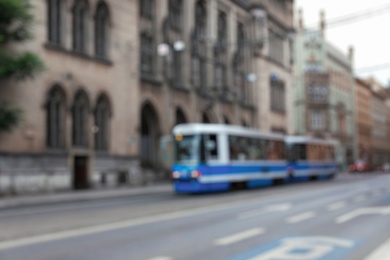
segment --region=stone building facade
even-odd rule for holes
[[[5,88],[0,89],[0,95],[24,110],[24,120],[21,126],[11,133],[0,133],[0,192],[35,190],[83,188],[121,182],[139,184],[152,179],[168,177],[161,169],[161,139],[170,134],[172,129],[177,123],[196,122],[233,124],[270,131],[291,133],[293,129],[292,90],[292,60],[293,0],[81,0],[31,0],[35,22],[33,27],[34,39],[19,48],[33,51],[40,55],[46,64],[47,70],[33,79],[23,82],[4,82]]]
[[[350,49],[348,55],[342,53],[328,42],[325,36],[325,21],[324,14],[321,13],[320,30],[308,30],[304,28],[302,13],[301,13],[298,22],[299,26],[295,40],[295,134],[307,134],[322,138],[330,138],[339,140],[341,145],[337,156],[340,164],[346,169],[347,164],[355,159],[357,154],[356,143],[355,116],[355,83],[353,73],[353,48]]]
[[[371,103],[372,111],[371,109],[372,127],[372,158],[371,162],[374,168],[379,167],[383,165],[384,163],[389,162],[389,154],[388,127],[388,108],[387,99],[388,97],[387,92],[383,84],[372,78],[370,78],[365,81],[370,85],[371,91]]]
[[[137,119],[139,95],[138,82],[138,35],[137,20],[138,1],[132,0],[101,1],[97,0],[39,0],[30,2],[35,19],[32,29],[35,38],[25,44],[15,47],[15,52],[19,49],[34,51],[43,59],[47,70],[31,80],[21,82],[9,81],[1,83],[0,94],[1,98],[9,101],[23,110],[23,122],[19,128],[9,133],[0,133],[0,192],[12,192],[85,188],[110,180],[110,173],[135,166],[138,150],[138,144],[131,141],[138,136],[133,121]],[[101,173],[107,173],[107,178],[102,177]]]
[[[243,1],[221,0],[189,0],[183,1],[161,0],[159,1],[141,1],[139,15],[141,52],[140,65],[140,131],[141,140],[140,151],[141,161],[148,166],[158,165],[163,154],[158,154],[158,141],[162,136],[169,135],[176,124],[186,122],[234,124],[269,131],[291,133],[293,129],[292,110],[292,57],[293,1],[269,1],[263,0]]]

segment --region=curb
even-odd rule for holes
[[[85,201],[89,201],[122,197],[142,195],[164,193],[173,192],[170,183],[162,183],[143,187],[133,187],[113,189],[78,191],[56,192],[43,194],[14,196],[10,196],[0,197],[0,210],[5,209],[16,208],[26,206],[30,206],[49,205],[59,203],[67,203]]]

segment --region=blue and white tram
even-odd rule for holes
[[[268,185],[278,182],[284,181],[288,177],[288,164],[283,135],[264,133],[235,126],[208,124],[185,124],[176,126],[173,130],[175,145],[175,162],[172,168],[172,175],[175,191],[179,193],[187,193],[222,191],[228,190],[232,188],[251,188]]]
[[[291,179],[296,180],[309,180],[333,178],[337,174],[339,167],[335,157],[338,146],[338,142],[334,140],[328,140],[318,139],[306,136],[288,136],[286,139],[286,145],[288,153],[289,165],[289,174]]]

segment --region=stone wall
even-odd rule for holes
[[[72,184],[72,180],[68,165],[68,160],[66,155],[62,154],[55,155],[50,154],[44,155],[30,155],[15,154],[11,155],[0,155],[0,194],[6,194],[27,193],[48,191],[67,190],[71,188]]]

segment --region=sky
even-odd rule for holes
[[[295,10],[302,9],[303,13],[305,27],[312,28],[319,28],[320,11],[324,9],[325,15],[325,19],[329,21],[336,18],[348,16],[352,14],[357,14],[366,13],[370,11],[376,11],[370,17],[365,19],[360,15],[360,20],[345,24],[327,28],[325,33],[327,40],[344,53],[347,54],[349,46],[353,46],[355,50],[354,62],[355,74],[361,77],[366,77],[373,76],[385,85],[389,85],[390,79],[390,0],[295,0]],[[375,66],[385,64],[388,66],[380,66],[381,69]],[[381,10],[379,14],[378,10]]]

